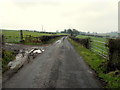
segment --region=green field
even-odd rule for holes
[[[92,42],[91,43],[91,50],[95,52],[104,57],[106,57],[108,54],[108,49],[105,45],[107,42],[108,41],[107,38],[96,37],[90,36],[78,35],[77,38],[88,38],[89,37],[90,38]]]
[[[20,40],[20,31],[18,30],[2,30],[2,33],[5,37],[5,42],[14,43],[18,43]],[[23,29],[23,40],[25,36],[26,38],[26,35],[30,35],[34,37],[39,37],[45,35],[65,35],[60,33],[54,34],[50,34],[37,32],[29,31],[24,31]]]
[[[16,30],[2,30],[2,33],[5,37],[5,42],[13,42],[13,43],[21,41],[20,40],[20,31]],[[23,31],[23,37],[26,37],[26,35],[30,35],[36,37],[38,37],[44,35],[50,35],[52,34],[47,34],[35,32],[29,31]]]
[[[2,33],[3,34],[6,36],[18,36],[19,38],[20,34],[20,31],[14,30],[3,30]],[[47,35],[51,35],[49,34],[40,33],[36,32],[28,31],[23,31],[23,34],[24,36],[29,35],[36,36]]]

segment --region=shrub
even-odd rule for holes
[[[109,39],[108,48],[109,46],[109,54],[108,67],[107,65],[108,71],[111,71],[120,70],[120,39]]]

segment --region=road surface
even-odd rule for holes
[[[66,37],[65,39],[62,38],[46,49],[46,51],[42,54],[37,57],[36,57],[34,61],[28,64],[19,70],[16,74],[3,84],[3,88],[97,88],[101,87],[101,85],[99,81],[94,77],[94,73],[88,66],[75,50],[74,48],[69,42]]]

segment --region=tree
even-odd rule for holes
[[[75,36],[80,34],[80,32],[79,31],[75,29],[72,29],[68,28],[70,29],[63,29],[65,30],[60,32],[62,33],[66,33],[72,35],[70,36]]]
[[[72,29],[68,29],[67,31],[69,35],[70,34],[72,36],[73,36],[73,32]]]
[[[75,29],[73,29],[73,34],[75,35],[79,35],[79,31]]]

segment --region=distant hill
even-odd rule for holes
[[[108,33],[99,33],[99,35],[108,36],[113,37],[117,37],[118,36],[118,32],[112,32]]]

